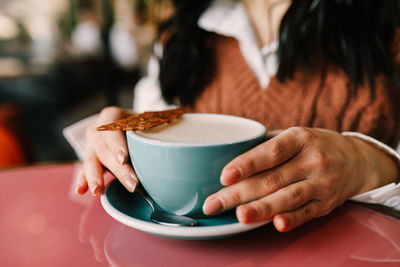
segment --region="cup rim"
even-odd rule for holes
[[[148,144],[163,146],[188,147],[207,147],[228,145],[237,144],[245,142],[259,138],[266,135],[267,130],[264,125],[257,121],[250,119],[238,116],[224,114],[208,113],[186,113],[182,116],[202,116],[207,115],[205,116],[227,117],[247,121],[257,126],[258,128],[258,132],[252,136],[248,137],[249,138],[242,139],[235,141],[217,142],[197,143],[190,143],[180,142],[166,141],[156,140],[145,137],[139,135],[133,131],[126,131],[126,135],[134,139],[136,139]]]

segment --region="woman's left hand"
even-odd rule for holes
[[[222,171],[221,182],[225,187],[207,198],[203,207],[204,213],[209,215],[221,212],[237,206],[236,213],[238,219],[241,223],[248,224],[273,218],[273,223],[278,231],[288,231],[315,217],[323,216],[331,211],[350,197],[394,181],[398,172],[396,164],[390,156],[358,138],[344,136],[334,131],[312,128],[292,127],[273,136],[267,141],[232,160]]]

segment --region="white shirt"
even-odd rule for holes
[[[230,0],[216,0],[200,17],[198,21],[199,27],[207,31],[234,38],[238,41],[240,49],[244,58],[258,79],[261,88],[267,88],[270,81],[271,77],[275,75],[277,70],[277,59],[276,52],[278,44],[274,42],[260,49],[258,47],[256,38],[244,7],[240,1]],[[157,60],[153,56],[150,60],[148,68],[148,76],[141,79],[136,86],[134,93],[134,111],[138,113],[150,110],[160,110],[170,108],[162,98],[161,92],[158,80],[159,68]],[[353,200],[361,202],[378,203],[400,210],[400,184],[391,183],[385,186],[364,193],[351,198]],[[400,162],[400,154],[393,149],[378,141],[370,137],[359,133],[349,132],[344,132],[343,135],[351,136],[355,136],[368,142],[396,158]],[[68,133],[68,128],[65,128],[64,134],[73,146],[72,129]],[[161,56],[162,52],[160,45],[155,45],[155,56]],[[75,128],[75,132],[79,132],[83,125],[88,123],[88,120]],[[75,149],[77,150],[78,145],[75,145]],[[79,141],[81,146],[83,141]],[[400,152],[400,144],[398,149]]]

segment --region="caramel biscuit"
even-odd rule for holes
[[[186,112],[186,108],[176,108],[178,109],[173,109],[162,111],[151,111],[133,115],[123,119],[108,124],[102,125],[96,128],[97,131],[125,131],[146,130],[159,125],[165,123],[169,122],[179,117]]]

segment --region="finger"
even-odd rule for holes
[[[284,131],[282,130],[276,129],[278,130],[271,130],[267,131],[267,139],[270,139],[282,133]]]
[[[224,185],[230,185],[246,178],[258,172],[275,167],[293,157],[302,150],[303,144],[295,133],[295,130],[286,130],[279,135],[244,153],[234,159],[223,168],[221,175],[221,183]]]
[[[96,152],[101,162],[123,185],[129,192],[134,192],[137,185],[139,181],[130,164],[126,163],[121,165],[117,160],[112,154],[109,147],[103,144],[96,147]]]
[[[295,157],[294,159],[281,166],[255,175],[250,178],[224,188],[207,198],[203,206],[203,212],[208,215],[214,214],[226,210],[230,209],[241,204],[249,202],[266,196],[290,184],[303,180],[306,175],[306,169],[299,167],[300,159]]]
[[[99,239],[99,236],[95,235],[92,235],[89,237],[89,241],[92,247],[95,258],[98,263],[102,263],[106,261],[106,258],[104,252],[104,246],[102,240]]]
[[[311,219],[319,216],[323,214],[321,202],[317,200],[313,200],[301,207],[292,212],[288,212],[276,215],[273,219],[274,226],[278,231],[283,232],[289,231],[303,224]]]
[[[132,115],[132,113],[118,107],[113,106],[110,106],[103,108],[98,119],[97,123],[100,124],[105,124],[114,122],[116,120]]]
[[[82,195],[88,190],[88,186],[85,175],[83,167],[80,167],[78,171],[76,180],[75,185],[76,183],[76,190],[75,188],[76,193]]]
[[[116,131],[111,131],[109,132],[98,133],[100,134],[104,134],[106,144],[110,149],[116,160],[120,165],[127,163],[128,159],[128,151],[124,132]]]
[[[240,223],[248,224],[266,220],[277,214],[297,209],[310,201],[313,197],[315,193],[314,187],[312,185],[307,179],[299,182],[292,184],[265,197],[255,201],[239,206],[236,210],[237,217]]]
[[[135,174],[130,164],[125,163],[121,164],[121,162],[112,152],[110,146],[115,146],[115,144],[110,140],[111,143],[109,144],[101,140],[104,136],[104,132],[94,132],[92,128],[87,131],[88,140],[93,143],[90,147],[88,144],[88,150],[92,147],[94,148],[95,152],[88,151],[87,154],[94,153],[96,158],[98,162],[106,167],[110,172],[114,174],[117,179],[121,182],[128,191],[134,192],[135,188],[138,183],[138,179]]]
[[[124,132],[118,131],[108,131],[106,132],[100,132],[102,133],[97,132],[95,133],[104,137],[105,143],[110,147],[112,152],[116,158],[119,163],[122,164],[126,163],[128,158],[128,150],[126,145],[125,136]],[[102,110],[98,121],[97,126],[104,124],[110,123],[122,118],[123,118],[128,116],[132,114],[120,108],[114,107],[107,107]]]
[[[78,236],[79,242],[84,243],[88,241],[89,237],[89,231],[88,222],[90,218],[89,210],[90,209],[86,208],[80,217],[78,231]]]
[[[89,149],[86,153],[83,163],[85,175],[89,189],[94,196],[97,196],[101,194],[103,189],[103,178],[102,180],[103,173],[103,168],[101,163],[98,159],[94,151]]]

